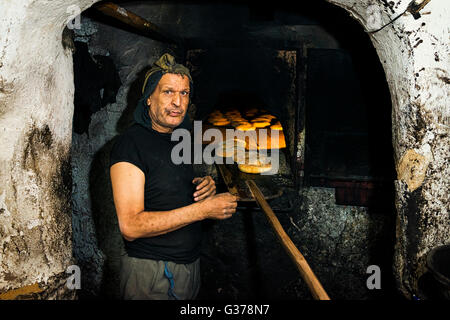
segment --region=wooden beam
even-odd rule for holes
[[[93,6],[93,8],[105,15],[117,20],[141,32],[147,36],[153,39],[175,44],[182,45],[182,40],[179,38],[168,34],[152,23],[136,14],[130,11],[111,2],[101,2]]]

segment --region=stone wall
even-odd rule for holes
[[[398,298],[394,284],[391,267],[393,259],[394,226],[395,222],[394,208],[387,206],[375,209],[365,207],[336,205],[335,190],[331,188],[305,187],[300,192],[298,212],[286,221],[286,230],[303,254],[332,299],[339,299],[354,300]],[[381,272],[380,277],[381,290],[370,290],[367,286],[367,280],[370,275],[366,271],[370,265],[378,266]],[[301,281],[295,283],[300,286]]]
[[[2,144],[0,155],[0,235],[0,293],[21,299],[22,295],[49,298],[73,298],[75,292],[67,289],[65,282],[67,266],[73,264],[71,233],[71,185],[70,150],[72,130],[73,100],[72,52],[63,46],[62,33],[70,15],[69,6],[76,5],[82,10],[93,4],[94,0],[52,1],[29,0],[18,2],[4,1],[0,3],[1,18],[0,23],[0,137]]]

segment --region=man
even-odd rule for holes
[[[123,299],[194,299],[199,291],[200,281],[199,261],[201,238],[201,228],[200,221],[206,219],[228,219],[236,212],[237,198],[228,193],[216,194],[215,183],[211,177],[194,177],[192,164],[183,164],[175,165],[171,159],[171,151],[176,142],[171,141],[171,133],[177,128],[187,128],[190,124],[186,116],[192,84],[192,80],[187,68],[175,62],[174,58],[168,54],[164,54],[147,73],[142,95],[134,114],[135,124],[118,137],[111,152],[110,173],[117,216],[121,233],[124,239],[126,253],[121,258],[120,288]]]

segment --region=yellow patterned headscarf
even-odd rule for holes
[[[133,117],[136,123],[151,129],[151,120],[148,111],[147,99],[152,94],[163,75],[167,73],[171,73],[185,75],[189,78],[190,84],[190,93],[192,96],[193,88],[193,82],[189,71],[185,66],[176,63],[174,57],[167,53],[160,57],[160,59],[154,63],[152,67],[146,74],[144,84],[142,90],[142,97],[140,98],[134,111]],[[191,129],[191,122],[187,113],[179,127],[182,128]]]
[[[168,73],[178,74],[185,75],[189,78],[190,83],[192,83],[192,79],[190,74],[189,69],[181,64],[177,64],[174,57],[166,52],[160,57],[158,61],[155,62],[150,70],[146,73],[144,83],[142,89],[142,93],[146,92],[146,87],[149,81],[149,79],[152,75],[156,75],[156,73],[160,72],[159,76],[157,80],[159,82],[160,77],[165,74]]]

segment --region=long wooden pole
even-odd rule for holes
[[[286,233],[280,223],[270,206],[264,198],[262,193],[253,180],[247,180],[246,182],[253,195],[261,209],[266,215],[278,238],[282,245],[296,265],[313,296],[317,300],[331,300],[303,256]]]
[[[130,26],[135,29],[139,30],[148,36],[152,38],[158,38],[163,41],[173,43],[180,45],[182,44],[182,40],[174,36],[168,34],[162,30],[152,23],[132,12],[111,2],[100,2],[92,7],[104,14],[122,22]]]

